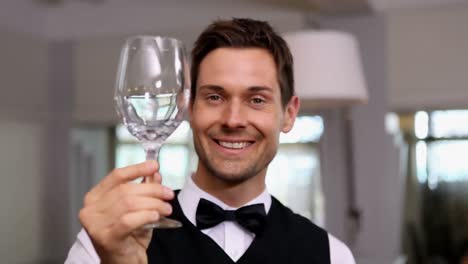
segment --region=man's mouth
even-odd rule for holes
[[[221,146],[230,149],[244,149],[254,143],[250,141],[228,141],[214,140]]]

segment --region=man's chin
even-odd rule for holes
[[[229,185],[237,185],[247,181],[252,178],[256,175],[254,172],[248,171],[238,171],[238,172],[231,170],[221,170],[217,169],[211,171],[211,174],[219,180]]]

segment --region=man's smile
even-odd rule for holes
[[[226,148],[235,149],[241,149],[245,148],[253,143],[250,142],[247,142],[243,141],[237,142],[221,141],[217,141],[218,144]]]

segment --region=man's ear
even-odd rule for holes
[[[298,97],[296,96],[292,96],[290,100],[286,106],[284,113],[284,120],[283,125],[282,132],[286,133],[290,131],[292,129],[300,107],[300,102]]]

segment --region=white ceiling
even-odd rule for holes
[[[468,0],[252,0],[258,2],[265,2],[285,7],[298,8],[308,8],[308,10],[316,11],[324,13],[338,14],[358,12],[374,12],[383,13],[412,8],[425,8],[464,3],[468,3]]]
[[[141,31],[148,30],[156,25],[170,31],[177,27],[193,26],[192,24],[206,25],[211,20],[218,17],[247,16],[268,20],[286,21],[290,19],[295,20],[311,12],[331,14],[346,14],[358,12],[376,12],[381,13],[392,12],[403,9],[432,7],[441,5],[468,4],[468,0],[0,0],[0,26],[12,30],[37,34],[49,38],[75,38],[87,35],[104,34],[115,34],[120,30],[124,32]],[[59,1],[54,5],[44,5],[46,1],[54,2]]]
[[[387,12],[392,11],[396,9],[419,8],[433,7],[453,4],[464,3],[468,3],[468,0],[370,0],[370,3],[374,10],[380,12]]]
[[[83,6],[95,7],[110,6],[149,6],[172,7],[191,6],[195,7],[210,6],[226,7],[253,6],[259,7],[278,6],[289,9],[308,7],[309,10],[313,10],[320,11],[320,7],[333,7],[338,10],[347,11],[342,7],[353,7],[358,5],[369,6],[373,11],[382,12],[392,11],[396,9],[421,8],[438,6],[461,3],[468,3],[468,0],[236,0],[152,0],[16,0],[13,2],[23,3],[22,5],[33,5],[37,6],[43,3],[48,3],[56,8]],[[11,0],[2,0],[11,2]]]

